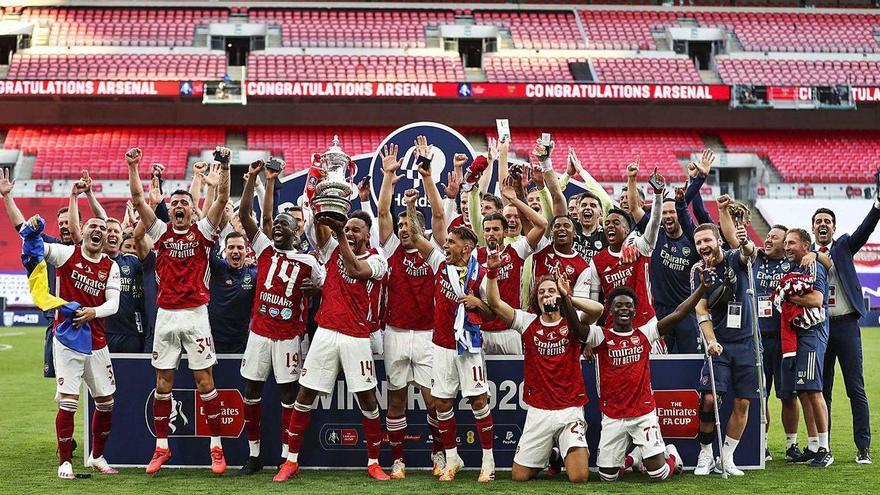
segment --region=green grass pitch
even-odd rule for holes
[[[57,459],[55,455],[53,381],[41,377],[43,328],[1,328],[0,333],[0,494],[111,493],[155,494],[172,493],[179,495],[206,493],[305,493],[314,494],[339,493],[364,495],[370,493],[558,493],[688,493],[781,493],[804,494],[829,493],[880,493],[880,448],[876,449],[875,465],[857,465],[854,460],[849,407],[840,373],[834,397],[832,450],[836,459],[834,465],[824,470],[786,464],[783,460],[784,439],[778,419],[779,406],[775,398],[770,402],[773,413],[769,446],[775,458],[764,471],[748,471],[744,477],[723,480],[718,476],[698,478],[688,473],[661,484],[651,484],[646,476],[628,474],[624,479],[612,484],[599,482],[592,474],[590,484],[574,486],[559,478],[553,480],[541,479],[525,484],[511,483],[508,471],[499,471],[495,482],[487,486],[476,484],[476,471],[462,472],[454,483],[441,485],[425,471],[410,471],[406,480],[386,483],[370,482],[363,471],[304,471],[299,478],[283,485],[273,484],[270,469],[255,477],[238,478],[232,470],[222,477],[212,476],[208,470],[164,470],[156,477],[147,476],[141,469],[125,469],[115,476],[103,476],[96,473],[89,479],[67,481],[56,479]],[[880,363],[874,360],[880,353],[880,329],[865,329],[863,333],[866,383],[873,410],[872,429],[880,433]],[[83,472],[81,450],[74,454],[75,469]],[[81,422],[78,414],[76,437],[81,437]],[[800,441],[804,445],[807,437],[801,426]]]

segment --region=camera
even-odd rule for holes
[[[219,149],[216,149],[213,154],[213,157],[214,161],[221,163],[228,163],[231,157],[232,156],[228,155],[224,156]]]
[[[266,165],[265,164],[266,169],[276,172],[281,172],[285,165],[284,161],[271,156]]]

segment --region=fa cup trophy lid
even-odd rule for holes
[[[329,163],[341,163],[346,164],[350,162],[351,160],[350,156],[339,147],[339,140],[338,135],[334,135],[331,146],[321,155],[322,162]]]

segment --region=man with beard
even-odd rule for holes
[[[193,222],[195,204],[189,191],[178,190],[170,194],[171,223],[166,224],[158,221],[154,210],[145,200],[138,169],[143,154],[139,148],[133,148],[126,153],[132,202],[139,215],[139,221],[134,234],[138,240],[148,235],[155,243],[157,280],[158,284],[157,309],[152,359],[157,379],[153,405],[156,440],[156,447],[146,470],[148,474],[156,473],[171,456],[168,440],[174,378],[183,350],[187,353],[189,365],[202,400],[210,436],[210,454],[213,474],[222,474],[227,468],[220,437],[221,423],[221,402],[214,383],[212,366],[217,362],[207,310],[210,294],[208,283],[210,251],[217,239],[217,234],[229,196],[229,149],[218,147],[217,151],[224,160],[213,166],[210,175],[219,184],[218,196],[201,220]]]
[[[694,237],[697,250],[702,260],[692,267],[692,290],[697,290],[700,284],[698,272],[709,270],[709,285],[696,307],[697,320],[706,342],[706,353],[712,357],[716,391],[720,394],[730,392],[734,394],[733,408],[727,424],[726,436],[720,453],[725,471],[731,475],[740,476],[744,474],[733,462],[733,454],[746,426],[750,402],[759,398],[759,381],[751,323],[752,304],[748,297],[749,279],[746,258],[754,256],[754,245],[745,238],[738,250],[722,252],[720,231],[715,224],[702,224],[695,229]],[[715,435],[714,402],[707,360],[702,369],[699,389],[701,393],[698,441],[702,445],[694,475],[707,475],[714,469],[721,471],[714,458],[712,445]]]
[[[85,354],[63,344],[56,337],[53,351],[57,375],[56,400],[59,406],[56,418],[56,430],[59,458],[58,477],[66,479],[75,479],[71,463],[74,416],[78,407],[81,382],[85,383],[95,401],[95,410],[92,420],[93,430],[92,451],[86,464],[104,474],[114,474],[118,472],[103,458],[103,451],[111,429],[115,383],[111,361],[104,333],[104,319],[118,311],[120,284],[119,267],[103,251],[107,228],[105,220],[92,217],[83,228],[83,241],[81,246],[45,243],[45,262],[55,266],[58,279],[57,296],[66,301],[82,304],[72,321],[76,328],[88,323],[91,331],[90,354]],[[65,324],[66,317],[58,310],[55,317],[54,325],[56,330]],[[38,228],[39,215],[29,220],[31,228]]]
[[[457,434],[454,405],[458,392],[470,402],[483,452],[479,482],[491,482],[495,476],[495,466],[493,449],[494,427],[488,400],[489,392],[481,344],[482,336],[480,329],[483,317],[491,315],[492,311],[485,302],[485,270],[473,255],[478,243],[476,234],[464,226],[457,227],[446,236],[442,250],[424,238],[412,225],[410,233],[413,244],[427,261],[435,274],[434,293],[434,320],[431,392],[436,409],[441,437],[444,446],[446,464],[439,481],[452,481],[464,465],[457,451]],[[411,218],[415,215],[415,204],[418,198],[418,191],[411,189],[405,192],[404,201],[407,206],[407,216]],[[445,219],[438,219],[441,223],[432,227],[436,230],[445,225]]]
[[[616,287],[629,286],[635,290],[639,305],[633,323],[638,328],[656,316],[651,298],[651,284],[649,267],[653,250],[657,241],[665,183],[663,176],[657,176],[657,184],[654,190],[654,198],[650,219],[647,223],[643,235],[630,236],[633,226],[632,217],[622,210],[613,208],[605,217],[605,234],[608,240],[608,247],[593,256],[588,271],[588,282],[590,286],[590,298],[599,301],[605,300]],[[631,164],[628,172],[632,175],[638,172],[638,168]],[[663,341],[658,341],[658,352],[663,350]],[[605,325],[610,324],[610,315],[606,315]]]
[[[783,361],[780,334],[781,323],[779,312],[772,303],[772,295],[781,280],[792,268],[790,261],[786,259],[784,244],[787,228],[782,225],[773,225],[766,236],[763,249],[759,249],[753,265],[753,269],[758,307],[758,320],[762,338],[763,364],[767,394],[775,387],[775,395],[781,402],[781,412],[782,424],[786,439],[786,460],[792,462],[800,458],[802,454],[797,441],[798,432],[799,410],[795,394],[783,387]],[[769,429],[769,405],[767,413]]]
[[[11,168],[3,168],[0,172],[0,193],[10,222],[18,231],[25,222],[25,218],[16,203],[13,194],[15,183]],[[51,311],[45,311],[43,316],[50,322],[46,329],[44,343],[44,360],[43,373],[45,378],[55,378],[56,375],[52,353],[54,336],[52,322],[55,314]],[[56,221],[60,237],[58,238],[42,233],[41,237],[46,244],[55,243],[69,245],[73,244],[69,229],[68,207],[63,207],[56,213]],[[54,266],[47,264],[48,287],[50,292],[54,293],[56,279]]]
[[[244,414],[250,455],[238,474],[249,475],[259,472],[264,465],[260,455],[261,434],[262,390],[271,371],[279,389],[281,408],[281,426],[282,462],[287,461],[290,423],[296,397],[296,383],[299,378],[302,359],[302,340],[306,331],[307,302],[303,292],[304,286],[320,287],[324,284],[325,270],[313,256],[297,251],[298,220],[283,211],[274,217],[270,231],[271,239],[260,229],[253,215],[254,188],[259,174],[266,166],[261,159],[250,165],[238,213],[244,233],[250,238],[257,260],[257,267],[253,282],[256,288],[256,295],[250,309],[250,330],[241,364],[241,375],[245,379],[244,398]],[[273,210],[275,180],[281,172],[265,169],[267,181],[261,207],[268,216]]]
[[[796,333],[796,351],[794,356],[787,355],[788,348],[783,349],[783,364],[782,381],[786,392],[795,392],[801,404],[808,435],[808,444],[801,457],[794,461],[801,463],[809,462],[810,466],[822,468],[830,466],[834,461],[830,448],[828,435],[829,417],[827,406],[822,395],[824,355],[828,344],[828,326],[826,310],[828,304],[827,273],[824,266],[814,261],[805,268],[801,268],[802,261],[810,251],[811,238],[804,229],[791,229],[786,233],[784,244],[786,257],[791,266],[789,273],[805,273],[812,282],[812,290],[808,292],[788,294],[784,296],[785,300],[801,308],[816,309],[820,320],[808,328],[806,323],[796,324],[792,321],[783,320]]]
[[[397,159],[398,147],[393,144],[382,149],[383,180],[378,199],[378,221],[381,250],[389,265],[384,336],[384,359],[388,384],[388,406],[386,421],[393,462],[391,479],[405,479],[404,443],[408,426],[405,414],[409,391],[413,385],[419,388],[427,409],[427,421],[432,437],[433,476],[439,476],[445,467],[445,462],[436,411],[431,393],[432,343],[433,318],[425,317],[434,313],[434,277],[430,266],[414,245],[410,232],[414,228],[423,233],[425,226],[425,216],[418,210],[412,218],[405,210],[398,215],[396,235],[391,208],[396,172],[404,161]],[[445,216],[437,187],[431,178],[431,169],[418,167],[432,211],[433,242],[442,245],[446,236],[444,225]],[[420,135],[416,152],[417,157],[429,154],[427,142]]]
[[[857,229],[851,234],[844,234],[835,240],[836,220],[834,212],[825,208],[820,208],[813,214],[812,228],[819,253],[829,254],[834,265],[829,274],[829,301],[828,308],[830,323],[828,347],[825,356],[824,395],[830,415],[835,363],[839,359],[847,395],[850,400],[853,424],[853,436],[857,451],[856,463],[870,465],[870,442],[871,438],[869,404],[865,393],[862,360],[861,332],[858,322],[865,312],[860,284],[852,259],[866,243],[880,220],[880,189],[873,206]]]
[[[477,248],[477,260],[485,267],[489,254],[498,252],[503,264],[497,271],[497,284],[505,302],[516,308],[520,308],[523,282],[523,274],[526,260],[541,240],[546,230],[547,222],[541,214],[532,210],[524,203],[517,198],[513,183],[514,178],[510,178],[502,187],[502,195],[509,202],[509,206],[518,210],[528,221],[531,227],[526,236],[520,236],[514,241],[505,245],[504,238],[509,226],[506,218],[496,213],[483,217],[483,234],[487,245]],[[501,318],[495,318],[483,323],[481,327],[483,338],[483,350],[485,355],[515,355],[522,354],[522,338],[519,332],[509,327],[509,323]]]
[[[676,189],[676,199],[667,198],[662,202],[661,227],[656,246],[651,256],[650,271],[652,275],[651,291],[657,316],[661,319],[674,311],[676,307],[690,295],[690,267],[700,259],[693,240],[694,222],[684,200],[684,190]],[[694,315],[690,313],[667,332],[665,339],[668,351],[672,353],[701,353],[699,328]]]
[[[248,329],[251,318],[250,311],[254,298],[257,267],[246,263],[248,247],[244,235],[232,229],[224,239],[224,257],[219,256],[220,243],[216,243],[211,253],[211,262],[210,301],[208,305],[208,314],[216,352],[224,354],[239,354],[244,352],[248,336]]]
[[[331,394],[336,387],[337,376],[341,368],[346,381],[347,390],[355,395],[363,416],[362,421],[368,455],[367,474],[374,480],[384,481],[391,479],[379,466],[379,456],[382,439],[379,406],[376,396],[377,382],[370,339],[370,334],[379,328],[379,299],[381,282],[388,270],[387,260],[374,249],[368,247],[370,242],[371,215],[358,209],[350,213],[346,222],[327,217],[315,218],[314,235],[320,261],[324,262],[327,272],[324,285],[322,301],[316,319],[319,326],[313,338],[301,372],[300,385],[291,417],[289,428],[290,437],[288,457],[273,480],[282,483],[299,473],[298,456],[300,452],[303,436],[311,420],[311,410],[319,393]]]

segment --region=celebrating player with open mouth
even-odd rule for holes
[[[248,459],[239,474],[254,474],[263,468],[260,456],[261,396],[268,374],[272,371],[281,396],[281,425],[282,455],[286,461],[289,437],[288,428],[296,396],[295,383],[299,378],[302,359],[301,340],[305,332],[305,320],[307,309],[302,286],[322,287],[325,277],[325,270],[313,256],[296,251],[295,243],[298,221],[288,213],[280,212],[272,222],[272,239],[262,232],[252,216],[255,181],[265,163],[259,161],[251,163],[239,210],[241,224],[251,242],[257,260],[256,295],[254,299],[249,336],[241,364],[241,373],[245,381],[244,399],[246,424],[250,451]],[[281,171],[265,168],[267,183],[262,207],[264,216],[271,215],[275,181]]]
[[[210,251],[217,239],[218,231],[229,196],[229,167],[230,149],[220,147],[214,155],[223,160],[213,166],[211,172],[219,182],[218,196],[201,220],[193,222],[194,205],[192,194],[184,190],[174,191],[170,197],[171,222],[167,224],[158,221],[154,211],[146,202],[137,169],[143,155],[139,148],[133,148],[126,153],[132,202],[140,217],[134,236],[142,239],[145,233],[154,241],[158,287],[158,307],[152,357],[157,379],[153,408],[156,440],[156,449],[146,470],[148,474],[156,473],[171,457],[168,440],[174,378],[183,351],[187,352],[188,362],[203,402],[210,436],[210,451],[213,474],[221,474],[227,469],[220,438],[221,420],[221,404],[213,379],[212,367],[217,361],[206,307],[210,297],[208,284]]]
[[[571,291],[567,281],[549,274],[536,279],[528,312],[513,308],[502,299],[497,281],[499,268],[503,265],[500,253],[494,252],[488,256],[487,290],[488,302],[499,318],[522,335],[524,355],[524,390],[523,399],[529,406],[523,431],[515,455],[511,474],[514,481],[526,481],[532,479],[548,464],[554,444],[558,445],[570,481],[578,483],[587,481],[589,456],[583,407],[588,401],[580,363],[581,349],[580,341],[587,337],[587,328],[576,323],[578,316],[571,300]],[[585,301],[592,306],[590,317],[593,321],[602,313],[602,305],[592,301]]]

